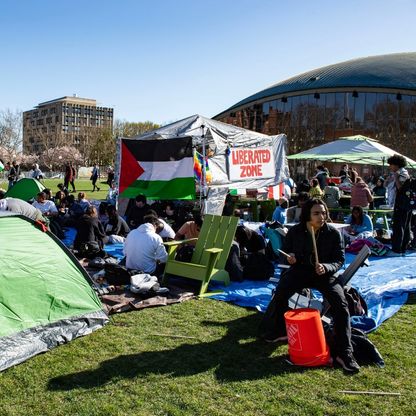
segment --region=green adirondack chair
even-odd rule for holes
[[[179,245],[190,240],[174,241],[165,243],[169,254],[164,273],[163,284],[167,284],[169,274],[201,281],[201,288],[199,294],[201,296],[207,291],[210,280],[223,281],[227,286],[230,281],[228,272],[224,269],[236,229],[238,221],[238,217],[231,217],[211,215],[205,215],[198,239],[191,239],[197,241],[191,262],[183,262],[175,260],[176,251]]]

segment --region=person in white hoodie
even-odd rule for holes
[[[159,223],[159,218],[149,215],[144,217],[145,222],[136,229],[132,230],[127,236],[124,245],[124,253],[126,257],[126,267],[129,269],[133,269],[142,270],[143,272],[158,276],[162,274],[168,257],[168,254],[163,244],[163,239],[155,232]]]

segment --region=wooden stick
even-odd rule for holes
[[[311,230],[310,230],[312,238],[313,245],[313,249],[315,257],[315,261],[317,265],[319,262],[318,254],[317,249],[315,234],[315,232],[313,226],[310,226]]]
[[[176,338],[193,339],[198,339],[197,337],[189,336],[180,335],[166,334],[156,333],[147,334],[150,336],[154,336],[167,337]]]
[[[354,391],[344,390],[340,390],[339,393],[349,394],[353,394],[372,395],[378,395],[397,396],[401,396],[401,393],[385,392],[366,391]]]
[[[278,251],[279,252],[283,255],[288,258],[291,257],[289,254],[280,249],[277,249]]]

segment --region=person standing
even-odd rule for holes
[[[94,164],[90,179],[92,182],[93,188],[92,192],[94,192],[96,188],[98,192],[100,189],[96,184],[97,181],[99,177],[99,168],[97,164]]]
[[[73,166],[72,162],[68,162],[65,169],[64,184],[64,188],[69,189],[69,184],[71,184],[72,188],[72,192],[76,192],[75,185],[74,181],[76,172],[74,167]]]
[[[328,169],[324,167],[326,166],[320,165],[316,167],[317,168],[315,177],[318,181],[320,189],[323,191],[327,183],[327,179],[329,175]]]
[[[72,192],[76,192],[75,185],[75,181],[77,173],[75,167],[74,167],[72,162],[70,163],[71,171],[71,178],[70,183],[72,187]]]
[[[408,245],[410,241],[410,231],[412,212],[405,207],[406,196],[401,192],[404,182],[410,177],[405,167],[407,163],[405,158],[403,156],[395,154],[387,160],[392,175],[392,179],[388,186],[388,195],[389,205],[393,202],[394,210],[392,220],[392,252],[389,256],[400,256],[405,254]]]
[[[299,292],[305,288],[314,288],[320,291],[330,304],[333,315],[336,338],[336,360],[348,373],[357,373],[360,368],[352,353],[350,316],[347,303],[342,286],[334,274],[342,267],[345,257],[341,235],[338,230],[328,225],[328,210],[325,203],[320,199],[312,199],[304,203],[302,209],[301,222],[290,228],[284,241],[282,249],[289,254],[287,261],[290,266],[282,275],[269,305],[260,326],[261,336],[268,342],[287,341],[284,313],[288,310],[288,300],[295,292]],[[312,232],[316,243],[316,254],[314,250]]]
[[[20,174],[20,167],[14,159],[12,162],[12,165],[10,165],[10,163],[7,164],[9,168],[8,180],[9,184],[8,185],[8,189],[9,189],[14,186],[14,184],[18,181]]]

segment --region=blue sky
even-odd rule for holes
[[[165,124],[197,113],[211,117],[251,94],[299,73],[322,66],[358,57],[415,50],[416,28],[416,0],[351,0],[347,1],[297,0],[163,0],[99,0],[0,0],[0,109],[29,110],[40,102],[72,94],[88,98],[95,98],[100,105],[114,107],[116,118],[131,121],[150,121]]]

